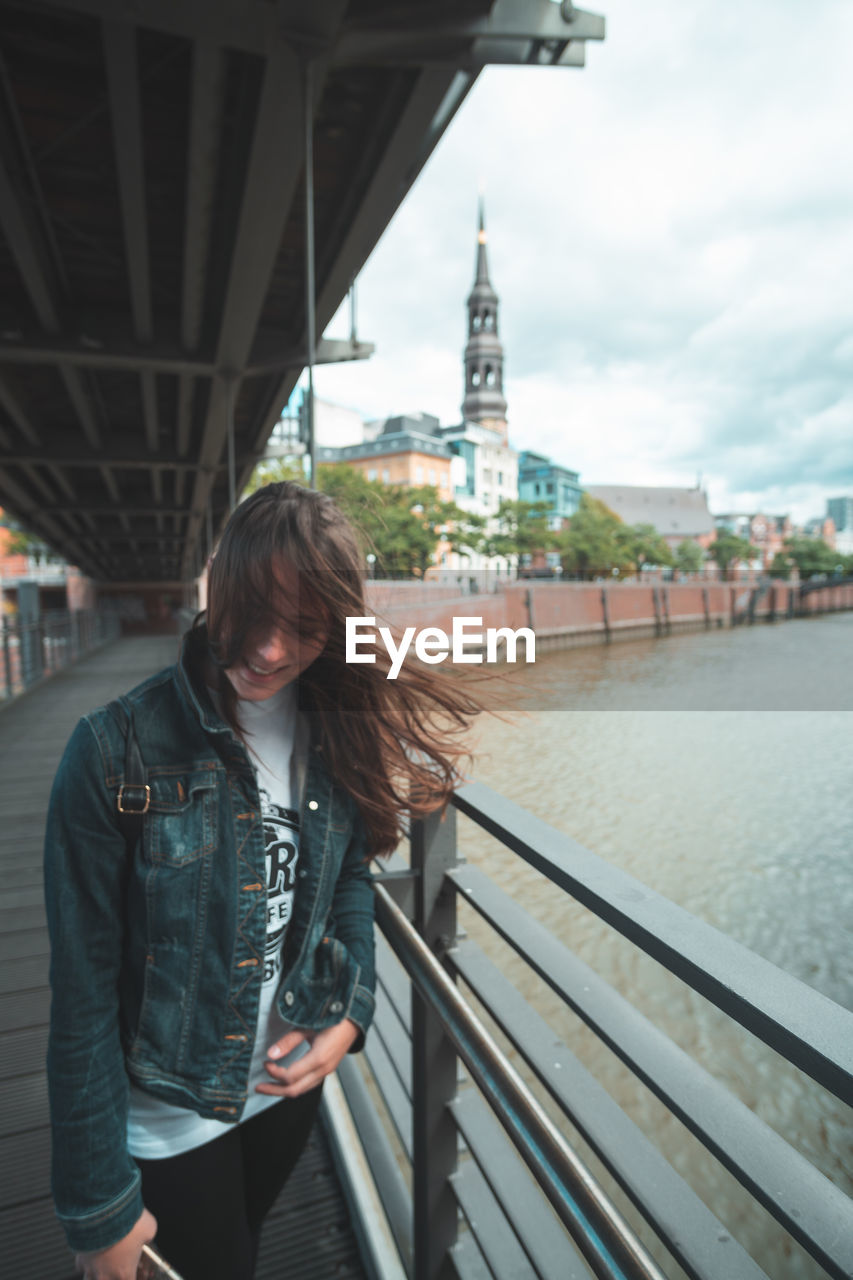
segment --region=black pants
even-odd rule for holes
[[[141,1172],[143,1202],[159,1221],[156,1245],[162,1256],[187,1280],[253,1280],[262,1223],[304,1149],[319,1105],[321,1086],[296,1099],[285,1099],[210,1142],[168,1159],[136,1159]]]

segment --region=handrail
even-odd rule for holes
[[[413,823],[409,863],[397,853],[376,877],[379,924],[377,1014],[363,1057],[378,1090],[385,1140],[363,1119],[365,1093],[341,1075],[359,1130],[382,1149],[371,1169],[410,1280],[477,1280],[485,1268],[499,1280],[522,1274],[552,1280],[576,1274],[592,1253],[607,1277],[635,1275],[633,1258],[602,1256],[612,1237],[590,1218],[561,1162],[568,1151],[560,1114],[607,1170],[604,1195],[627,1195],[628,1231],[652,1229],[658,1246],[693,1280],[766,1280],[767,1273],[698,1192],[616,1102],[566,1042],[458,924],[457,907],[463,900],[590,1029],[740,1183],[756,1206],[762,1205],[833,1280],[853,1277],[853,1202],[811,1156],[756,1115],[715,1075],[708,1072],[479,868],[460,859],[456,833],[458,812],[466,814],[574,898],[800,1067],[849,1102],[853,1015],[485,786],[469,784],[454,795],[446,813]],[[531,1071],[531,1093],[502,1056],[470,1008],[472,999]],[[560,1111],[543,1136],[532,1125],[545,1094]],[[396,1161],[410,1162],[412,1194],[402,1189]]]
[[[382,886],[376,885],[377,921],[418,991],[436,1012],[480,1088],[492,1104],[499,1119],[596,1276],[604,1280],[666,1280],[661,1271],[590,1172],[557,1129],[471,1009],[409,921]]]
[[[811,988],[598,856],[482,783],[470,783],[459,790],[452,800],[456,808],[466,815],[725,1012],[845,1102],[853,1095],[853,1015]]]

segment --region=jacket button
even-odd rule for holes
[[[330,1006],[330,1012],[335,1014],[339,1013],[343,1011],[343,1004],[339,1001],[334,1001]]]
[[[308,802],[308,808],[311,810],[317,810],[319,806],[317,800],[312,800]]]
[[[292,1006],[295,999],[294,995],[292,991],[287,991],[284,995],[284,1001],[287,1006]]]

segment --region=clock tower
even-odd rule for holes
[[[462,407],[463,421],[476,423],[495,431],[502,443],[507,444],[507,405],[503,392],[503,349],[498,336],[498,297],[489,279],[484,210],[482,198],[480,204],[475,280],[467,300],[468,336],[464,357],[465,392]]]

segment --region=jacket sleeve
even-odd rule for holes
[[[337,935],[359,967],[359,974],[346,1015],[359,1027],[361,1033],[349,1051],[358,1052],[363,1048],[364,1038],[373,1016],[375,1005],[374,893],[367,858],[367,841],[365,829],[360,815],[356,812],[352,836],[344,856],[333,899],[333,911]]]
[[[110,755],[97,713],[79,722],[69,742],[55,779],[48,810],[45,846],[45,896],[51,944],[50,976],[52,997],[47,1065],[53,1149],[52,1185],[56,1210],[72,1250],[90,1252],[110,1246],[128,1233],[143,1211],[139,1172],[127,1150],[128,1084],[120,1035],[119,984],[124,933],[125,843],[117,818]]]

